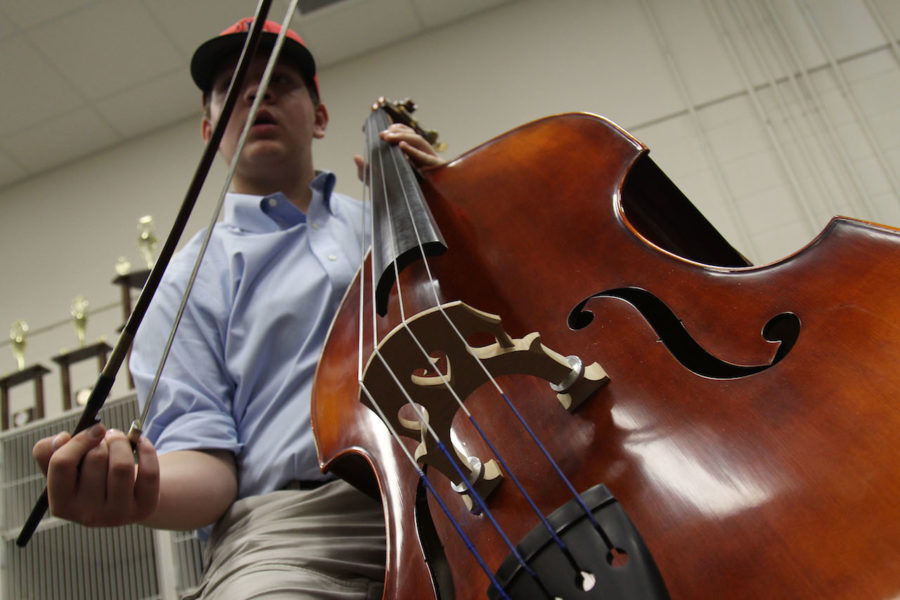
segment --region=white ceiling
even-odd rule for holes
[[[255,13],[255,0],[0,0],[0,188],[73,160],[198,113],[198,96],[189,77],[188,62],[195,47],[242,17]],[[344,0],[335,5],[294,17],[293,25],[313,51],[321,68],[500,4],[510,0]],[[282,21],[289,0],[274,0],[269,19]]]

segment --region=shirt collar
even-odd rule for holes
[[[252,195],[229,192],[225,200],[223,223],[245,231],[260,233],[287,229],[296,225],[306,222],[306,214],[295,206],[280,192],[264,196]],[[318,171],[310,185],[312,193],[309,211],[314,212],[323,208],[331,215],[331,196],[336,183],[336,175],[327,171]]]

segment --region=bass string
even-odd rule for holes
[[[385,414],[378,401],[365,385],[363,371],[364,340],[362,334],[364,327],[362,322],[366,296],[364,270],[360,269],[360,329],[358,366],[358,384],[397,444],[439,505],[456,531],[496,589],[500,590],[504,598],[508,597],[472,541],[442,499],[427,475],[420,467]],[[451,458],[441,439],[429,424],[427,419],[399,381],[398,376],[378,349],[379,344],[377,322],[375,311],[375,282],[374,261],[370,261],[372,281],[371,289],[373,354],[383,365],[412,409],[446,456],[486,514],[490,514],[482,500]],[[381,185],[384,197],[388,198],[385,177],[371,177],[375,173],[384,173],[381,153],[374,153],[381,127],[372,114],[367,120],[365,131],[366,138],[364,187],[363,196],[366,201],[373,195],[366,189],[370,186]],[[405,326],[406,320],[404,310],[402,289],[398,284],[397,293],[401,319]],[[512,552],[518,553],[492,516],[492,522]],[[399,282],[399,272],[396,261],[392,261],[395,281]],[[388,219],[388,229],[393,242],[393,223]],[[372,218],[370,236],[375,239],[375,224]],[[520,556],[519,560],[524,568],[531,570]],[[365,214],[372,211],[364,209],[363,223],[367,222]],[[405,196],[406,190],[400,189]]]
[[[460,409],[482,438],[535,514],[575,571],[580,573],[582,570],[564,542],[559,536],[506,461],[483,429],[440,369],[435,367],[435,372]],[[580,497],[557,464],[522,416],[516,409],[505,392],[480,357],[473,353],[476,362],[496,390],[526,429],[535,443],[556,471],[568,485],[573,494]],[[460,341],[465,344],[465,338],[451,318],[444,309],[437,294],[437,287],[423,245],[415,219],[410,219],[417,240],[417,244],[434,298],[434,304]],[[400,175],[401,164],[406,167],[406,160],[396,148],[389,154],[397,179],[402,185],[405,180]],[[402,325],[427,362],[430,356],[418,336],[411,329],[406,318],[402,317]],[[471,493],[477,498],[481,507],[495,525],[499,528],[483,501],[465,477],[460,473],[461,478],[466,481]],[[420,410],[417,404],[407,397],[407,401],[421,422],[427,426],[427,419]],[[402,187],[402,194],[407,213],[412,217],[413,208],[409,200],[409,195],[406,189]],[[439,445],[441,441],[435,431],[428,425],[429,433]],[[395,272],[395,281],[400,282],[395,260],[393,264]],[[402,295],[402,288],[397,284],[398,298]],[[451,463],[456,468],[456,463],[448,456]],[[373,324],[375,319],[373,301]],[[379,358],[384,364],[384,360],[379,354]],[[500,531],[501,535],[506,538],[505,533]]]
[[[617,549],[579,493],[525,419],[517,409],[480,357],[472,353],[476,363],[512,413],[525,429],[529,437],[567,488],[581,510],[600,536],[608,551]],[[443,385],[452,396],[459,407],[497,458],[552,538],[576,571],[581,571],[565,544],[532,499],[477,421],[439,369],[434,369]],[[445,310],[437,293],[437,287],[415,218],[407,189],[403,186],[406,179],[400,176],[401,165],[408,168],[407,161],[395,146],[388,154],[400,185],[404,204],[417,240],[417,246],[434,299],[434,305],[460,341],[466,345],[465,337]],[[384,167],[381,163],[382,153],[373,154],[374,147],[378,142],[377,133],[384,125],[375,126],[375,121],[380,117],[382,123],[388,123],[389,119],[384,111],[379,110],[370,115],[366,126],[368,159],[374,154],[379,158],[379,172],[384,174]],[[402,288],[399,284],[399,272],[396,261],[392,261],[402,325],[427,361],[430,356],[409,326],[405,313]],[[375,312],[375,283],[374,261],[372,261],[372,305],[373,347],[378,351],[377,319]],[[411,408],[422,423],[427,424],[427,420],[414,401],[407,401]],[[380,177],[384,200],[390,199],[386,185],[387,177]],[[393,244],[393,222],[388,218],[388,226]],[[436,442],[441,443],[438,435],[430,431]],[[374,221],[371,234],[374,241]],[[368,160],[366,165],[374,164]]]
[[[465,481],[471,495],[491,521],[526,571],[536,577],[520,556],[499,526],[482,499],[459,469],[455,461],[450,459],[448,451],[439,436],[428,423],[427,417],[407,393],[393,369],[382,356],[378,348],[379,344],[373,296],[372,303],[373,353],[383,364],[403,394],[407,403],[453,466],[459,473],[461,480]],[[583,572],[563,541],[532,499],[507,463],[452,386],[440,369],[434,369],[443,385],[492,451],[522,495],[527,501],[575,571]],[[566,483],[572,494],[579,497],[577,492],[521,415],[514,407],[494,376],[479,357],[473,356],[485,375],[516,416],[526,428],[527,432],[559,475]],[[450,317],[443,308],[437,294],[435,281],[423,247],[415,219],[411,219],[427,278],[434,295],[435,305],[459,339],[465,344],[464,337]],[[409,326],[402,297],[402,289],[398,284],[397,294],[401,315],[401,324],[414,342],[425,360],[429,361],[430,357],[423,344]],[[383,171],[384,165],[380,163],[380,157],[377,165],[372,161],[373,153],[371,149],[376,141],[371,117],[366,129],[367,141],[367,164]],[[373,404],[378,404],[371,393],[365,389],[362,380],[362,363],[363,341],[360,339],[360,357],[358,378],[362,389]],[[392,167],[399,173],[400,165],[399,161],[405,160],[398,151],[389,153]],[[399,435],[387,421],[380,407],[377,411],[391,430],[391,434],[406,451],[405,446],[400,442]],[[411,214],[412,210],[407,191],[401,188],[401,195],[406,205],[406,210]],[[595,527],[599,527],[586,505],[581,501],[582,510],[586,511]],[[398,268],[395,260],[392,265],[396,282],[399,282]],[[415,469],[424,477],[414,459],[409,455]],[[361,282],[360,305],[362,306],[364,295]],[[388,220],[388,229],[393,233],[393,224]],[[452,516],[448,515],[455,528],[459,529]],[[613,547],[603,535],[604,540],[611,549]],[[434,493],[434,488],[429,481],[428,486]],[[382,177],[380,181],[383,186],[386,178]],[[377,274],[372,272],[373,283]],[[374,297],[374,282],[371,290]],[[397,177],[402,184],[403,178]],[[374,237],[374,222],[372,225]]]
[[[581,506],[589,519],[603,537],[608,549],[612,550],[614,546],[606,536],[601,527],[594,518],[592,513],[567,477],[529,425],[527,421],[515,407],[506,393],[480,357],[473,353],[472,355],[476,363],[500,396],[526,430],[529,436],[551,465]],[[410,218],[418,243],[418,247],[434,299],[435,306],[459,340],[466,345],[465,337],[451,317],[444,309],[437,294],[437,287],[415,220]],[[480,427],[472,414],[441,372],[435,371],[460,408],[477,429],[484,440],[501,463],[505,464],[500,454]],[[403,318],[403,325],[426,359],[428,355],[422,344],[409,327],[407,319]],[[400,165],[406,160],[398,150],[394,150],[390,155],[395,170],[399,175]],[[403,196],[408,214],[412,215],[413,209],[407,192],[404,188]],[[534,505],[527,493],[519,486],[524,496]],[[394,262],[395,281],[399,281],[399,276]],[[546,524],[546,521],[535,506],[535,510]],[[398,285],[398,298],[403,291]],[[551,535],[558,540],[555,533],[551,531]],[[404,182],[403,178],[398,177],[398,181]],[[373,312],[373,325],[376,319]],[[510,476],[514,476],[510,469]]]

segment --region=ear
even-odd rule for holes
[[[313,138],[320,139],[324,138],[329,118],[327,110],[324,104],[320,102],[315,108],[315,119],[313,131]]]
[[[204,116],[202,120],[201,127],[201,132],[202,138],[205,143],[209,141],[213,128],[209,117]]]

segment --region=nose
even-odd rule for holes
[[[246,102],[252,103],[256,98],[259,92],[260,86],[260,82],[258,79],[249,83],[245,87],[243,96]],[[270,100],[272,96],[270,89],[266,89],[262,100]]]

